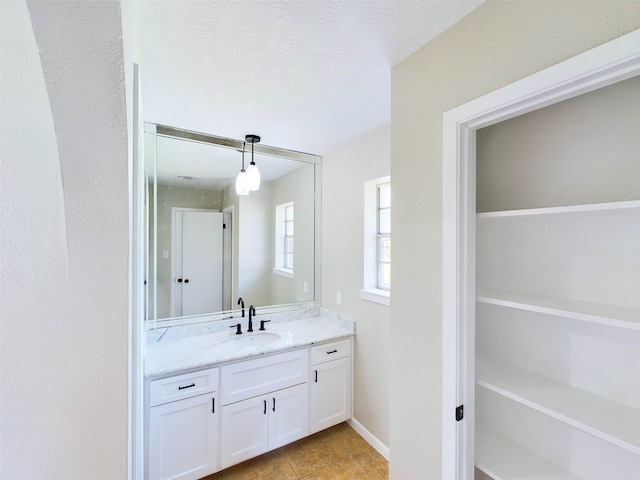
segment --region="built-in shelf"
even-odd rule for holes
[[[579,478],[558,465],[543,458],[528,449],[481,425],[476,425],[476,436],[482,440],[475,443],[475,466],[488,475],[498,480],[508,480],[512,479],[525,480],[529,479],[546,480],[579,480]]]
[[[528,311],[557,316],[635,330],[640,330],[640,308],[621,306],[534,294],[478,287],[476,293],[476,300],[479,302],[524,310]]]
[[[640,200],[635,200],[631,201],[613,202],[555,207],[537,208],[502,211],[486,212],[478,213],[475,217],[479,220],[483,219],[540,215],[549,215],[568,214],[612,211],[621,211],[631,209],[636,209],[640,210]]]
[[[476,383],[490,390],[589,433],[634,453],[640,455],[640,410],[572,386],[481,356],[476,357]]]

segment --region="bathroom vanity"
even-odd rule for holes
[[[354,323],[335,316],[318,316],[300,320],[269,323],[266,330],[235,334],[237,321],[219,322],[211,331],[186,333],[170,336],[169,331],[151,333],[147,347],[145,371],[147,426],[147,475],[149,479],[197,479],[290,443],[351,418],[352,408],[352,360]]]

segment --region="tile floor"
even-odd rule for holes
[[[357,480],[388,480],[388,462],[345,422],[276,450],[234,466],[205,478],[204,480],[336,480],[342,479]]]

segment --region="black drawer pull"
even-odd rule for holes
[[[273,403],[272,411],[275,412],[276,410],[276,400],[277,399],[273,398],[272,397]]]
[[[195,383],[190,384],[192,385],[183,386],[179,386],[178,389],[180,390],[189,388],[194,387],[195,387]]]
[[[212,414],[215,414],[215,397],[212,397]]]
[[[337,352],[339,351],[336,349],[333,350],[325,352],[328,354],[338,353]]]
[[[267,412],[267,400],[263,400],[264,402],[264,410],[263,412],[266,416]]]

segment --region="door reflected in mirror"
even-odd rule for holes
[[[258,307],[293,304],[315,300],[316,282],[316,214],[318,210],[316,185],[319,180],[319,157],[256,144],[254,158],[262,179],[259,190],[243,195],[236,195],[235,181],[242,164],[241,142],[199,134],[188,135],[184,131],[158,126],[147,124],[145,140],[146,211],[148,239],[146,243],[146,319],[150,320],[209,314],[238,309],[237,300],[241,296],[247,305],[252,304]],[[245,153],[245,166],[252,160]],[[182,138],[172,135],[175,130]]]

